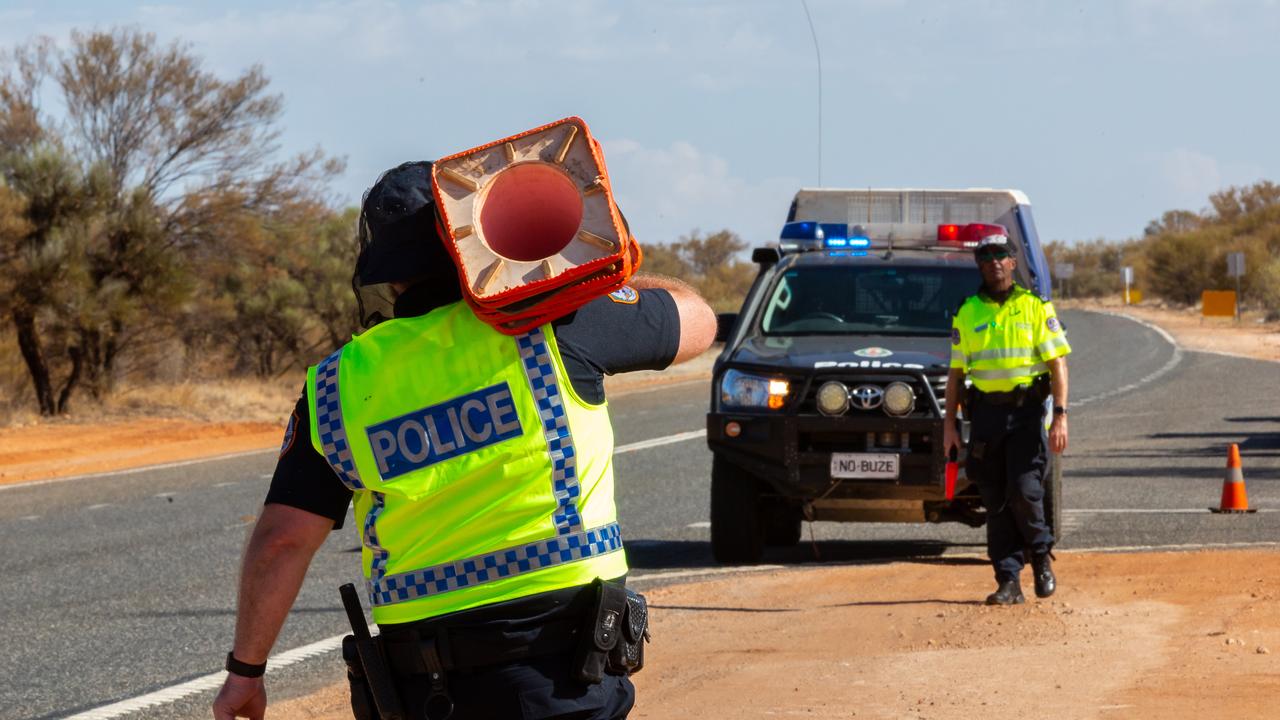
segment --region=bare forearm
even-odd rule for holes
[[[267,505],[255,528],[245,553],[241,571],[234,650],[237,660],[255,664],[265,662],[296,598],[312,558],[332,526],[332,522],[293,508],[276,505]],[[298,513],[304,516],[300,528]]]
[[[632,287],[638,290],[645,289],[660,289],[672,292],[680,292],[698,295],[697,291],[689,284],[676,278],[652,273],[645,273],[641,272],[633,276],[629,282]]]
[[[948,418],[954,418],[957,413],[961,398],[961,392],[964,386],[966,374],[962,369],[956,368],[952,368],[949,372],[944,398],[944,403],[945,413]]]
[[[1067,407],[1068,398],[1068,372],[1065,358],[1057,358],[1048,362],[1051,379],[1051,392],[1055,406]]]

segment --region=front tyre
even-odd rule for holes
[[[762,521],[761,486],[756,478],[739,470],[716,454],[713,458],[711,477],[711,545],[715,560],[723,564],[749,564],[758,562],[763,554],[765,529]]]
[[[1064,529],[1063,524],[1062,475],[1064,459],[1060,454],[1049,453],[1049,467],[1044,480],[1044,495],[1043,504],[1045,519],[1054,538],[1055,544],[1060,544],[1063,539]]]

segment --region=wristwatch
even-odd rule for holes
[[[1055,405],[1053,408],[1053,416],[1065,416],[1067,413],[1067,409],[1063,406]]]
[[[226,657],[225,668],[228,672],[247,678],[256,678],[260,677],[265,673],[266,663],[258,664],[252,664],[241,661],[235,658],[233,652],[229,652]]]

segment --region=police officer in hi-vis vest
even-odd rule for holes
[[[391,169],[367,192],[361,211],[361,251],[352,284],[358,289],[385,284],[394,296],[393,312],[309,370],[305,393],[294,410],[265,503],[243,558],[234,646],[227,659],[229,674],[213,706],[215,718],[262,718],[267,701],[261,674],[314,554],[331,531],[342,526],[350,501],[362,547],[362,566],[385,664],[407,718],[625,718],[634,702],[634,686],[616,663],[592,662],[592,629],[615,633],[617,620],[600,610],[618,598],[631,602],[619,583],[628,570],[614,504],[613,435],[602,383],[605,374],[666,367],[702,354],[714,337],[716,319],[707,304],[684,283],[650,275],[637,275],[628,286],[530,332],[507,337],[480,321],[463,300],[456,269],[438,237],[428,162],[417,162]],[[348,658],[356,717],[379,717],[358,666]]]
[[[947,418],[955,418],[962,399],[971,424],[966,473],[978,486],[987,514],[987,545],[999,588],[986,599],[987,604],[1006,605],[1024,603],[1019,577],[1029,552],[1037,598],[1050,597],[1057,587],[1049,553],[1055,541],[1047,524],[1043,504],[1047,451],[1062,453],[1068,444],[1067,413],[1068,380],[1065,356],[1071,351],[1053,306],[1012,281],[1016,264],[1007,235],[997,231],[980,239],[974,252],[983,280],[982,288],[963,303],[953,319],[951,363],[945,398]],[[954,422],[945,424],[944,450],[949,456],[960,448],[960,437]],[[1051,425],[1045,435],[1045,399],[1053,396]],[[972,384],[967,398],[962,398],[966,375]]]

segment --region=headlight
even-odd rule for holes
[[[789,390],[789,382],[784,379],[752,375],[735,370],[728,370],[723,376],[721,382],[721,405],[727,408],[766,408],[775,410],[783,408]]]
[[[883,402],[885,410],[888,414],[896,416],[906,415],[914,409],[915,395],[911,386],[906,383],[898,381],[890,383],[885,389]]]
[[[816,397],[817,408],[822,414],[830,416],[838,416],[846,412],[849,406],[848,388],[840,382],[828,381],[819,388]]]

